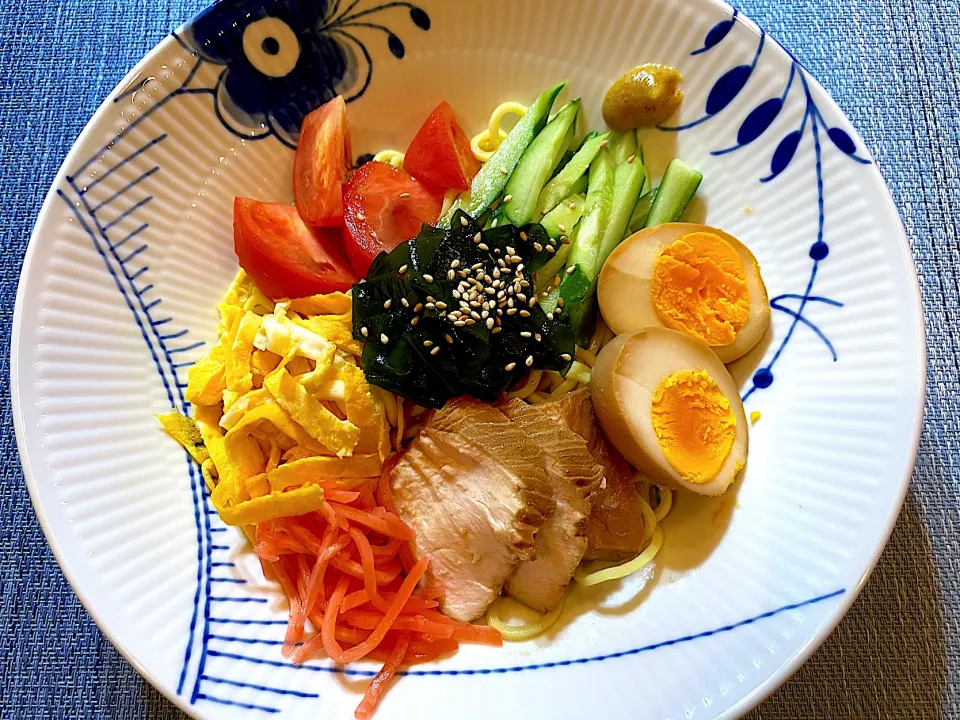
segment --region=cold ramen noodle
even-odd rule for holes
[[[295,206],[236,198],[233,237],[241,270],[220,304],[217,343],[190,371],[187,393],[193,417],[170,413],[159,420],[199,465],[220,518],[244,531],[264,570],[288,598],[290,619],[281,653],[297,664],[323,656],[342,666],[369,658],[382,665],[356,710],[357,718],[368,718],[399,668],[442,659],[464,642],[494,645],[536,637],[558,620],[569,587],[613,581],[651,565],[665,540],[662,524],[677,491],[713,495],[725,492],[747,460],[747,424],[736,386],[725,367],[756,344],[770,322],[767,296],[756,260],[742,243],[719,229],[679,222],[702,176],[675,158],[657,183],[649,174],[635,129],[677,110],[680,75],[668,68],[641,65],[618,82],[603,110],[618,131],[580,131],[578,98],[557,108],[563,82],[525,105],[499,105],[480,134],[468,138],[445,102],[431,113],[405,152],[385,151],[354,168],[345,103],[338,97],[305,118],[293,170]],[[538,612],[541,619],[521,626],[500,618],[500,599],[507,594]]]

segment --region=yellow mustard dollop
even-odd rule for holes
[[[683,92],[678,87],[683,78],[679,71],[669,66],[649,63],[635,67],[623,75],[610,86],[603,101],[602,112],[605,121],[612,130],[623,132],[646,126],[655,126],[665,121],[676,112],[683,100]]]

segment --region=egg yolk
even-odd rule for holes
[[[696,484],[707,483],[715,478],[732,450],[736,431],[736,418],[726,397],[707,372],[684,370],[665,377],[659,384],[653,396],[651,406],[651,422],[660,447],[668,463],[685,481]]]
[[[657,315],[665,327],[683,332],[701,340],[710,346],[726,346],[734,342],[737,334],[748,321],[750,312],[749,294],[744,266],[736,250],[720,236],[707,232],[694,232],[679,238],[658,253],[651,278],[651,296]]]

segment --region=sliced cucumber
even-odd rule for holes
[[[636,155],[638,148],[635,131],[629,131],[625,133],[611,133],[609,141],[614,153],[615,162],[618,166],[626,162],[631,156]]]
[[[582,218],[586,198],[582,193],[568,197],[542,218],[541,224],[552,238],[558,239],[564,235],[569,236]]]
[[[584,177],[592,162],[602,147],[604,142],[608,141],[609,133],[604,133],[587,139],[563,169],[543,189],[537,202],[537,210],[544,215],[557,206],[562,200],[575,192],[574,185],[580,178]]]
[[[599,251],[597,263],[600,268],[614,249],[624,238],[628,230],[629,223],[639,199],[646,174],[642,150],[638,153],[635,139],[631,142],[626,138],[633,138],[634,132],[626,133],[622,145],[628,148],[624,162],[616,167],[614,177],[613,198],[610,216],[604,232]],[[618,154],[619,146],[614,154]]]
[[[703,178],[702,174],[695,170],[679,159],[674,159],[669,164],[662,179],[655,199],[643,227],[648,227],[678,221],[696,192]]]
[[[559,163],[572,138],[572,133],[581,100],[575,99],[559,111],[555,116],[527,147],[505,187],[504,209],[507,220],[519,227],[539,218],[535,216],[537,199],[556,165]]]
[[[646,220],[657,194],[658,188],[648,191],[642,195],[638,201],[630,220],[628,228],[628,232],[632,234],[644,228]],[[644,188],[649,184],[649,176],[644,182]]]
[[[599,270],[597,261],[602,238],[609,220],[612,206],[615,169],[612,155],[607,148],[601,148],[590,166],[589,185],[582,218],[577,230],[576,237],[571,239],[571,250],[569,264],[578,266],[579,270],[592,282]]]
[[[468,194],[458,199],[439,223],[440,227],[448,228],[456,210],[462,210],[475,219],[488,208],[502,192],[510,176],[514,171],[524,152],[545,125],[555,100],[567,83],[563,82],[541,94],[515,126],[490,159],[475,176]]]
[[[537,293],[540,293],[549,286],[556,277],[563,274],[570,250],[570,244],[562,244],[553,257],[539,270],[534,274],[534,287]]]

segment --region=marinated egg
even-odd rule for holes
[[[750,250],[734,237],[716,228],[690,223],[671,223],[642,230],[625,240],[608,258],[599,276],[597,293],[600,309],[608,326],[617,334],[649,327],[664,327],[682,332],[703,342],[725,363],[730,363],[746,353],[759,342],[770,322],[770,311],[767,293],[756,259]]]
[[[597,417],[606,436],[627,460],[642,473],[663,485],[704,495],[719,495],[727,489],[746,462],[748,442],[747,422],[736,384],[718,357],[702,342],[679,332],[658,327],[620,335],[605,346],[598,356],[591,376],[591,393]]]

